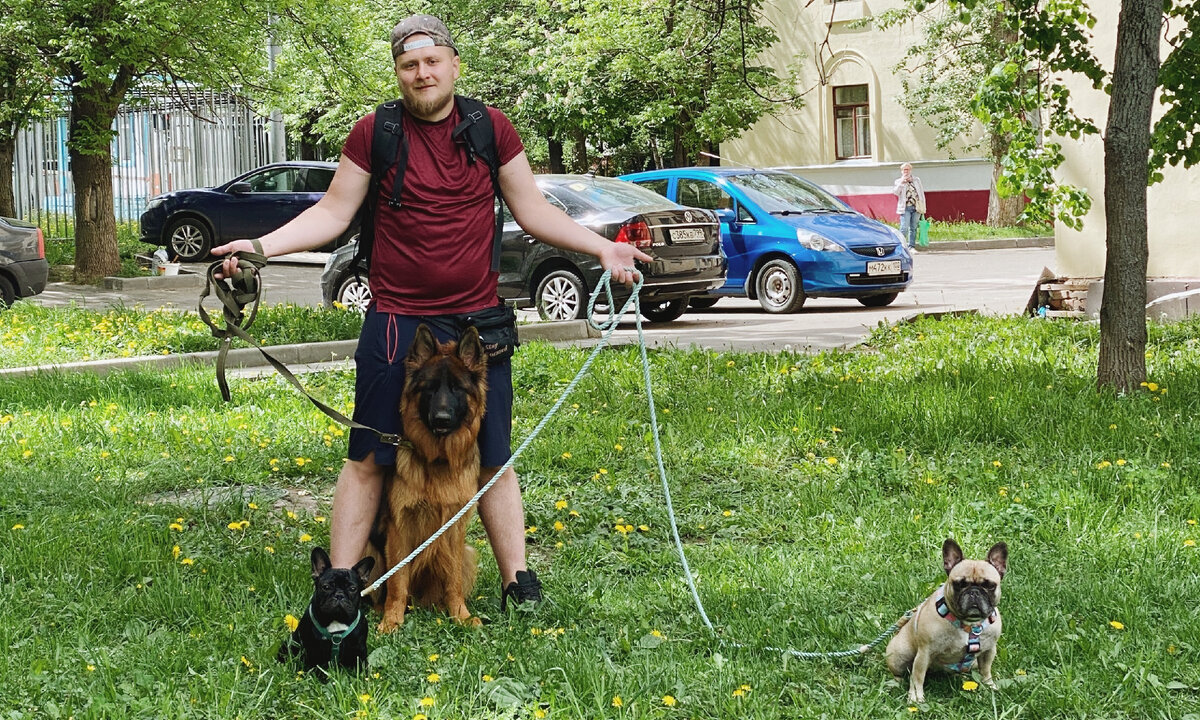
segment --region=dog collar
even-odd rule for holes
[[[339,657],[341,644],[346,637],[355,630],[362,618],[362,613],[359,609],[354,619],[346,629],[338,631],[331,631],[316,620],[311,603],[308,610],[309,617],[319,635],[330,642],[332,647],[331,656],[331,661],[336,663]]]
[[[939,615],[951,622],[954,626],[967,632],[967,640],[963,659],[957,663],[948,664],[945,667],[948,672],[968,673],[974,664],[981,647],[980,637],[984,629],[996,622],[998,615],[995,608],[983,621],[973,624],[967,624],[953,614],[944,596],[944,586],[940,586],[935,594],[935,607]]]

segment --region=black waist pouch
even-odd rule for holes
[[[468,313],[432,316],[422,319],[430,324],[459,338],[468,327],[475,327],[478,332],[484,351],[490,363],[511,358],[519,344],[516,322],[516,314],[513,308],[503,303],[482,310]]]

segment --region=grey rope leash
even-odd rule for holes
[[[360,591],[365,596],[377,590],[393,575],[407,565],[478,504],[483,495],[496,483],[506,470],[512,467],[516,460],[538,436],[549,421],[559,410],[567,398],[585,375],[599,353],[606,346],[620,319],[631,303],[636,304],[637,293],[643,283],[639,278],[630,297],[618,312],[614,313],[608,324],[604,326],[607,330],[573,378],[547,413],[511,456],[462,508],[431,536],[369,586]],[[589,308],[593,308],[601,287],[607,291],[609,307],[613,307],[611,288],[609,287],[610,273],[606,270],[589,299]],[[589,309],[589,323],[591,314]]]
[[[641,278],[636,281],[631,294],[619,311],[611,312],[608,321],[601,322],[594,319],[594,307],[602,290],[609,308],[616,308],[610,283],[611,273],[605,270],[588,299],[588,323],[604,333],[579,370],[550,409],[504,465],[496,473],[463,507],[429,538],[361,593],[365,596],[375,591],[393,575],[408,564],[474,507],[539,434],[586,374],[599,352],[606,347],[621,318],[632,304],[637,330],[653,436],[656,462],[666,503],[666,510],[673,539],[693,601],[706,628],[723,644],[740,649],[757,647],[722,638],[708,617],[698,593],[683,547],[676,521],[672,498],[662,456],[662,449],[653,397],[649,363],[642,323],[638,293],[643,282]],[[915,607],[865,645],[846,650],[827,652],[808,652],[770,646],[758,648],[802,659],[842,658],[868,653],[906,624],[915,612]]]

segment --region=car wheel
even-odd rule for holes
[[[875,308],[888,306],[897,299],[899,293],[888,293],[890,294],[875,295],[857,298],[863,306]]]
[[[791,262],[781,259],[774,259],[765,264],[758,274],[756,280],[756,287],[758,299],[765,311],[773,313],[791,313],[800,309],[805,302],[806,298],[797,269]]]
[[[689,303],[690,307],[698,309],[704,309],[712,307],[721,299],[719,296],[698,296],[690,298]]]
[[[0,310],[9,307],[15,302],[15,288],[11,282],[4,276],[0,274]]]
[[[191,262],[206,259],[212,247],[212,234],[202,221],[192,218],[185,218],[176,221],[171,224],[166,232],[168,253],[172,261]]]
[[[651,322],[670,322],[680,317],[686,310],[688,306],[688,297],[652,302],[641,306],[641,314]]]
[[[351,274],[342,281],[334,297],[335,301],[349,309],[357,310],[358,312],[365,313],[371,301],[372,295],[368,283],[357,275]]]
[[[542,320],[564,320],[583,319],[587,317],[586,301],[587,297],[582,279],[571,270],[555,270],[542,279],[535,292],[535,305]]]

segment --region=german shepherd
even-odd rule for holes
[[[426,325],[420,325],[406,359],[406,380],[399,407],[403,434],[410,445],[398,447],[394,474],[387,480],[372,539],[377,548],[383,547],[382,571],[392,568],[432,535],[477,493],[481,459],[476,440],[486,405],[487,359],[476,328],[468,328],[457,342],[439,343]],[[482,621],[470,614],[464,599],[475,583],[476,553],[465,541],[469,512],[385,584],[380,632],[390,632],[402,624],[410,597],[423,605],[440,607],[458,623],[478,626]]]

